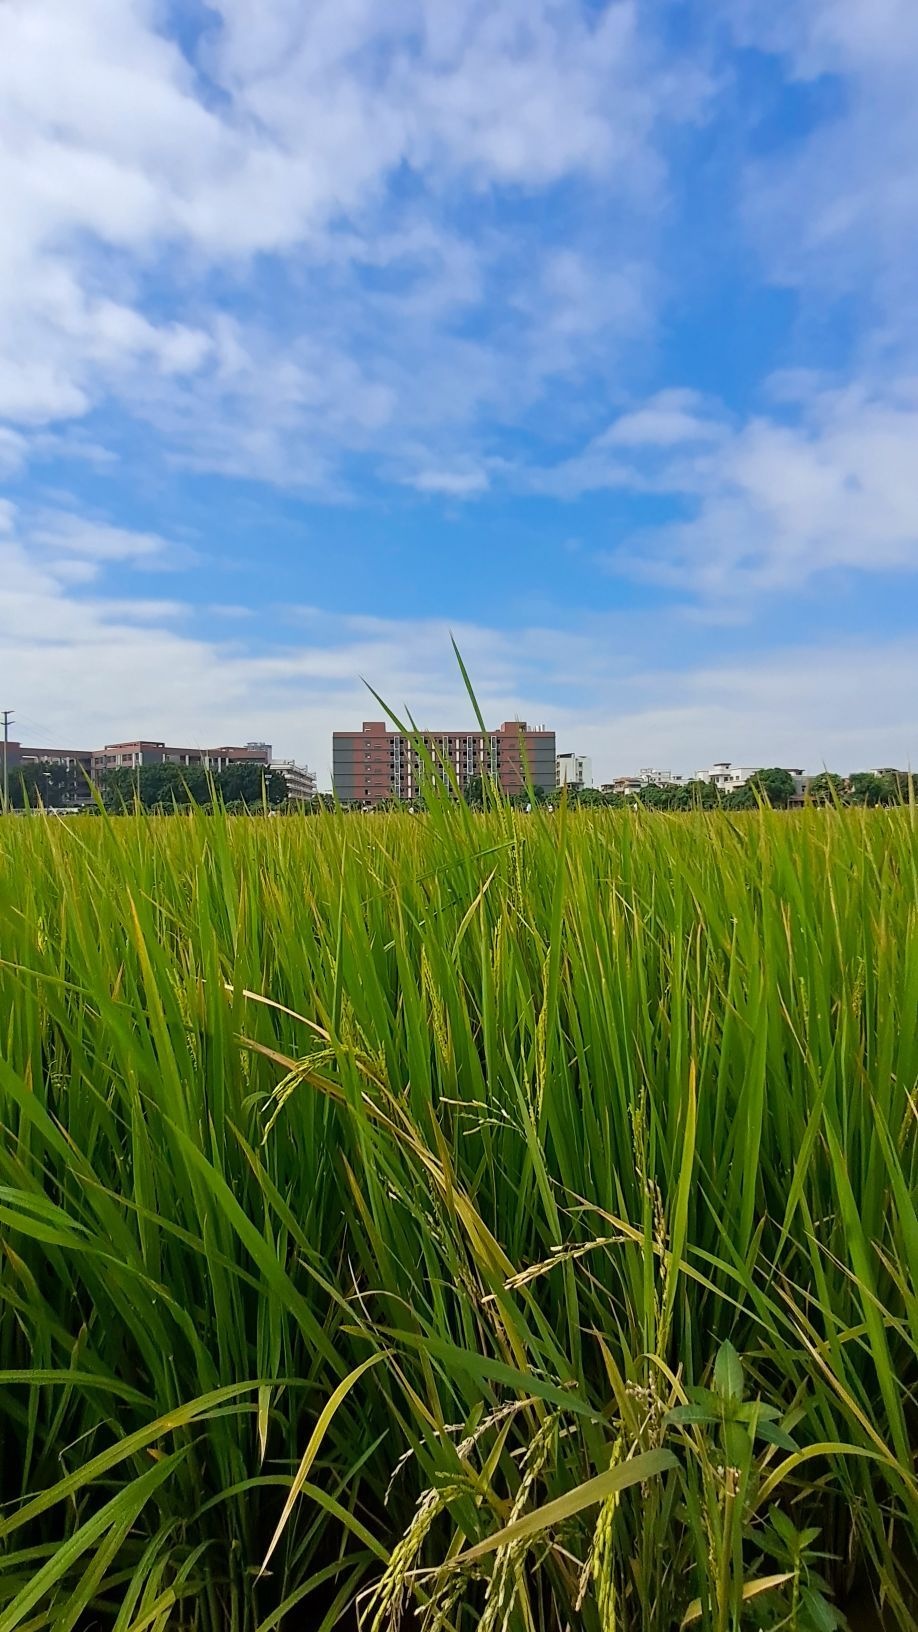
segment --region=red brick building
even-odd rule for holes
[[[435,764],[441,767],[445,779],[447,766],[451,767],[461,789],[472,779],[490,771],[506,794],[518,794],[524,790],[528,776],[533,785],[549,790],[555,786],[555,733],[544,728],[534,729],[519,721],[510,721],[491,734],[465,730],[425,731],[419,734]],[[378,803],[392,797],[409,800],[418,794],[423,778],[423,761],[414,735],[388,730],[383,721],[367,721],[359,731],[333,733],[333,777],[336,794],[342,802]]]

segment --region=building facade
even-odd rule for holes
[[[491,773],[504,793],[511,795],[522,793],[529,782],[548,791],[555,785],[556,763],[555,733],[544,728],[532,729],[524,722],[506,722],[491,734],[463,730],[419,732],[419,736],[445,783],[450,784],[449,767],[462,791],[472,779]],[[360,730],[333,733],[333,780],[336,796],[344,803],[376,804],[391,798],[411,800],[420,794],[426,774],[423,756],[415,735],[389,730],[382,721],[367,721]]]
[[[696,780],[713,783],[719,792],[726,794],[743,787],[761,768],[760,766],[737,766],[729,762],[715,762],[711,767],[695,772]]]
[[[91,750],[60,749],[29,746],[10,740],[7,745],[7,764],[8,776],[12,780],[18,772],[28,770],[46,770],[57,775],[50,778],[53,790],[49,789],[49,798],[56,799],[69,807],[89,804],[93,798],[91,783],[93,754]],[[42,789],[43,803],[46,795]]]
[[[567,786],[577,788],[589,788],[593,787],[592,770],[592,763],[589,757],[568,753],[563,753],[556,756],[555,785],[558,789]]]
[[[627,797],[636,797],[644,790],[650,787],[676,787],[684,785],[689,779],[677,773],[649,768],[641,768],[637,774],[620,776],[602,785],[602,792]]]
[[[11,740],[7,748],[9,768],[43,765],[57,767],[73,771],[84,770],[88,773],[91,769],[93,755],[91,750],[80,750],[30,747]]]
[[[169,746],[160,740],[136,740],[110,744],[91,754],[91,768],[94,778],[112,770],[124,768],[134,770],[150,765],[171,764],[182,766],[201,766],[217,774],[233,763],[255,763],[270,767],[272,753],[271,744],[251,742],[243,746],[226,745],[213,748],[186,748]]]
[[[696,780],[712,782],[721,794],[728,794],[744,786],[762,770],[762,766],[737,766],[729,762],[715,762],[712,767],[696,772]],[[803,802],[811,778],[800,768],[790,768],[782,767],[794,780],[794,799]]]
[[[306,802],[314,798],[316,794],[316,774],[305,766],[298,765],[294,760],[271,759],[270,768],[284,777],[287,788],[288,799]]]
[[[201,767],[217,775],[233,764],[252,763],[277,771],[285,778],[290,799],[310,800],[316,794],[316,778],[312,771],[292,760],[274,760],[270,743],[260,742],[204,748],[175,747],[157,739],[137,739],[108,744],[99,750],[33,748],[11,740],[7,746],[7,767],[11,777],[21,770],[38,767],[52,768],[67,773],[66,787],[61,790],[68,804],[89,804],[93,797],[91,784],[100,782],[110,772],[123,769],[134,771],[149,766],[169,764],[185,768]]]

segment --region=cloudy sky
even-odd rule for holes
[[[448,640],[454,631],[491,721],[518,716],[556,726],[560,747],[591,753],[600,778],[649,764],[688,770],[714,759],[838,768],[918,761],[918,8],[913,0],[188,0],[1,0],[0,18],[0,689],[23,741],[84,746],[145,734],[193,743],[266,737],[328,778],[331,729],[378,715],[361,679],[432,726],[468,719]]]

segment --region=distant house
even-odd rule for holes
[[[731,793],[744,786],[762,767],[758,766],[738,766],[728,762],[716,762],[710,767],[698,770],[695,774],[696,780],[712,783],[722,794]]]
[[[652,787],[678,787],[686,784],[689,779],[678,773],[645,767],[639,770],[638,774],[620,776],[602,785],[602,792],[625,797],[636,797],[645,789]]]

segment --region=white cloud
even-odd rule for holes
[[[918,652],[912,640],[783,647],[763,655],[747,644],[742,658],[712,658],[709,631],[702,631],[695,650],[685,649],[686,625],[671,617],[580,617],[574,626],[544,625],[503,632],[479,623],[450,627],[441,619],[397,620],[293,608],[287,641],[265,651],[259,622],[231,624],[232,639],[184,619],[182,601],[127,601],[106,593],[104,581],[75,586],[18,531],[9,506],[0,516],[0,653],[6,673],[15,675],[20,713],[45,722],[44,740],[84,747],[145,734],[190,744],[269,737],[281,753],[308,759],[327,780],[331,732],[380,713],[361,680],[364,676],[398,711],[407,704],[421,724],[471,723],[470,707],[451,651],[450,632],[455,633],[489,722],[520,716],[555,727],[560,747],[592,754],[600,779],[652,763],[689,771],[713,758],[851,769],[875,763],[905,764],[918,758],[913,700],[918,682]],[[661,665],[659,653],[673,653],[682,644],[680,666]]]
[[[700,394],[687,389],[670,389],[661,392],[637,409],[621,415],[597,441],[598,446],[641,448],[668,448],[719,441],[725,435],[723,422],[710,415]]]
[[[825,571],[918,571],[918,469],[914,452],[918,435],[918,382],[908,382],[880,397],[858,389],[824,391],[808,402],[802,420],[790,424],[757,417],[719,444],[711,455],[664,475],[662,486],[699,498],[693,518],[632,540],[632,557],[644,572],[704,593],[740,598],[756,590],[792,590]]]
[[[787,79],[801,89],[826,92],[821,112],[807,133],[748,164],[746,179],[746,217],[771,275],[808,293],[822,316],[827,298],[857,293],[873,346],[913,347],[917,305],[912,270],[918,250],[918,189],[916,185],[918,106],[913,90],[918,59],[918,8],[907,0],[726,0],[724,15],[738,42],[774,54],[783,64]]]
[[[579,454],[546,469],[516,475],[529,489],[571,498],[587,492],[617,490],[669,499],[688,512],[686,519],[633,531],[625,544],[606,553],[606,565],[697,594],[740,601],[757,591],[789,591],[828,571],[918,571],[918,378],[887,382],[881,391],[862,386],[830,387],[805,376],[777,381],[774,395],[788,411],[785,417],[757,415],[738,425],[691,393],[669,390],[622,415]]]
[[[810,80],[824,74],[881,70],[907,74],[918,47],[918,16],[910,0],[873,0],[866,6],[859,0],[733,0],[730,9],[731,21],[740,41],[787,55],[795,75]]]
[[[708,90],[700,69],[664,63],[650,24],[633,0],[613,0],[598,9],[579,0],[471,0],[454,12],[436,0],[320,0],[306,8],[286,0],[214,0],[193,61],[160,31],[163,9],[151,0],[10,0],[0,8],[0,191],[5,209],[0,259],[0,418],[27,429],[83,416],[112,398],[142,417],[194,467],[330,487],[342,452],[402,457],[401,443],[423,432],[435,460],[453,461],[462,437],[484,411],[514,421],[539,398],[550,378],[585,364],[592,335],[631,337],[647,322],[649,277],[642,269],[640,223],[654,217],[665,195],[661,135],[671,122],[695,118]],[[575,176],[615,205],[615,267],[592,229],[561,249],[489,227],[480,203],[491,190],[511,188],[522,197]],[[474,311],[485,321],[485,341],[456,331],[456,314]],[[260,256],[274,257],[276,274],[262,285]],[[218,301],[208,277],[215,266],[223,279]]]
[[[167,541],[158,535],[125,529],[64,512],[45,512],[38,515],[29,527],[28,536],[30,545],[52,553],[63,552],[91,562],[146,562],[167,552],[169,548]]]
[[[28,443],[23,435],[9,427],[0,426],[0,478],[9,477],[21,469],[26,462],[28,455]]]
[[[34,577],[35,582],[51,589],[56,600],[70,587],[96,583],[112,565],[159,572],[172,571],[189,565],[197,558],[187,544],[181,544],[155,533],[129,529],[60,506],[22,510],[8,501],[0,502],[0,540],[6,540],[10,553],[9,564],[16,583]],[[177,607],[182,603],[138,601],[139,616],[149,617],[151,608]],[[111,602],[126,609],[128,601]]]
[[[638,27],[638,10],[632,0],[618,0],[594,13],[571,0],[471,0],[452,15],[438,0],[397,0],[383,9],[372,0],[321,0],[307,9],[285,3],[254,7],[248,0],[216,0],[223,27],[214,38],[210,66],[238,107],[257,117],[263,129],[301,157],[300,184],[312,209],[350,207],[385,173],[402,162],[417,171],[467,175],[487,186],[497,181],[539,186],[580,169],[611,177],[620,188],[640,190],[658,177],[649,137],[660,116],[660,78]],[[696,100],[703,86],[700,74],[693,81]]]
[[[481,469],[451,470],[439,470],[431,469],[422,471],[406,479],[408,484],[423,493],[435,494],[459,498],[477,496],[487,491],[489,484],[487,472]]]
[[[591,438],[582,451],[551,466],[514,471],[514,478],[525,490],[571,500],[585,493],[616,490],[637,493],[664,492],[695,488],[700,470],[710,461],[712,448],[726,439],[729,433],[728,419],[719,405],[709,403],[700,393],[684,388],[668,388],[618,415],[605,429]]]
[[[799,766],[813,773],[827,767],[844,773],[885,763],[906,768],[915,761],[918,738],[910,699],[918,682],[918,657],[913,640],[855,641],[781,647],[768,653],[750,652],[742,661],[692,662],[678,672],[646,670],[616,690],[621,704],[610,709],[606,719],[586,719],[577,727],[576,750],[591,752],[598,767],[612,766],[615,774],[633,773],[646,764],[691,773],[700,766],[725,757],[738,764]]]

